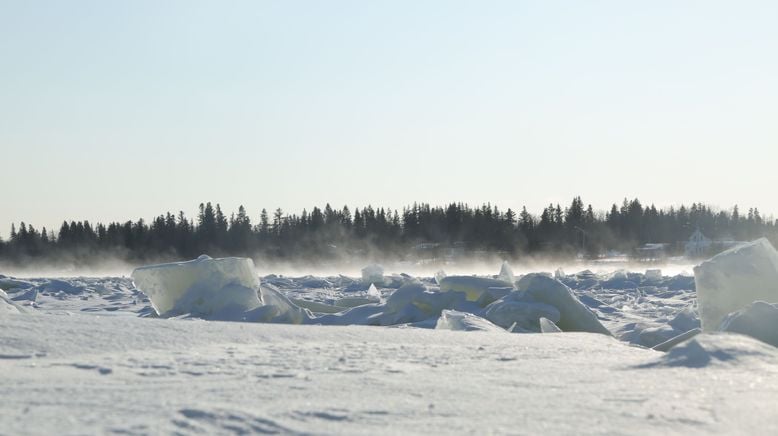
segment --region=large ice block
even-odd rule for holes
[[[578,300],[567,286],[557,280],[542,274],[534,273],[522,277],[517,284],[519,289],[536,301],[556,307],[561,315],[556,325],[563,331],[578,331],[591,332],[611,335],[608,329],[603,326],[592,311]]]
[[[234,313],[253,309],[261,305],[257,292],[259,288],[259,280],[252,260],[247,258],[221,258],[213,259],[204,255],[195,260],[189,261],[146,266],[135,269],[132,274],[133,282],[138,289],[149,297],[152,305],[159,315],[166,316],[189,313],[208,316],[228,311]]]
[[[733,248],[717,255],[694,268],[695,281],[702,329],[708,331],[718,330],[723,319],[727,315],[757,300],[773,303],[778,302],[778,253],[765,238]]]

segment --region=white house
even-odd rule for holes
[[[698,228],[690,237],[685,246],[685,253],[686,257],[701,257],[707,254],[712,244],[711,240],[703,235]]]

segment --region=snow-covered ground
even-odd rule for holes
[[[436,278],[390,275],[374,290],[357,277],[261,276],[262,285],[274,288],[292,301],[323,311],[304,325],[206,321],[189,316],[159,319],[145,295],[127,277],[23,278],[0,277],[0,287],[7,293],[0,305],[0,434],[145,433],[300,433],[329,434],[406,433],[669,433],[775,433],[778,429],[778,409],[773,405],[778,391],[778,349],[744,336],[724,333],[700,335],[664,354],[647,348],[699,325],[693,277],[625,272],[556,274],[616,337],[593,333],[511,334],[501,329],[474,332],[435,330],[436,322],[420,322],[391,327],[326,325],[324,312],[365,303],[378,307],[411,280],[437,290]]]

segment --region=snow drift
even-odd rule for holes
[[[513,332],[576,331],[610,334],[593,313],[562,283],[543,274],[529,274],[518,281],[519,291],[512,286],[513,273],[507,263],[503,264],[499,279],[470,276],[440,277],[440,287],[430,287],[418,280],[411,279],[390,294],[386,301],[373,283],[382,280],[384,270],[373,265],[363,270],[363,283],[372,283],[363,296],[335,298],[331,304],[290,298],[268,282],[261,287],[251,259],[235,258],[213,259],[204,255],[193,261],[146,266],[137,269],[131,274],[135,286],[149,297],[156,312],[162,316],[189,315],[209,319],[298,324],[346,325],[351,324],[391,326],[406,324],[460,330],[508,330]],[[272,283],[286,283],[275,276]]]
[[[766,364],[773,365],[778,364],[778,350],[764,343],[743,335],[717,332],[701,334],[674,347],[653,362],[639,366],[644,368],[661,367],[679,367],[700,368],[715,365],[733,366],[738,365],[754,366],[758,367]]]

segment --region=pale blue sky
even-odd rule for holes
[[[492,203],[517,209],[524,203],[535,213],[549,202],[567,203],[577,194],[600,210],[625,197],[637,197],[660,206],[702,201],[719,206],[756,206],[768,213],[778,212],[778,151],[778,25],[778,1],[504,1],[276,1],[0,1],[0,234],[7,236],[11,221],[57,227],[63,218],[102,221],[147,218],[168,210],[192,213],[201,201],[219,202],[229,211],[244,203],[255,220],[262,207],[296,211],[325,203],[400,207],[414,201]]]

